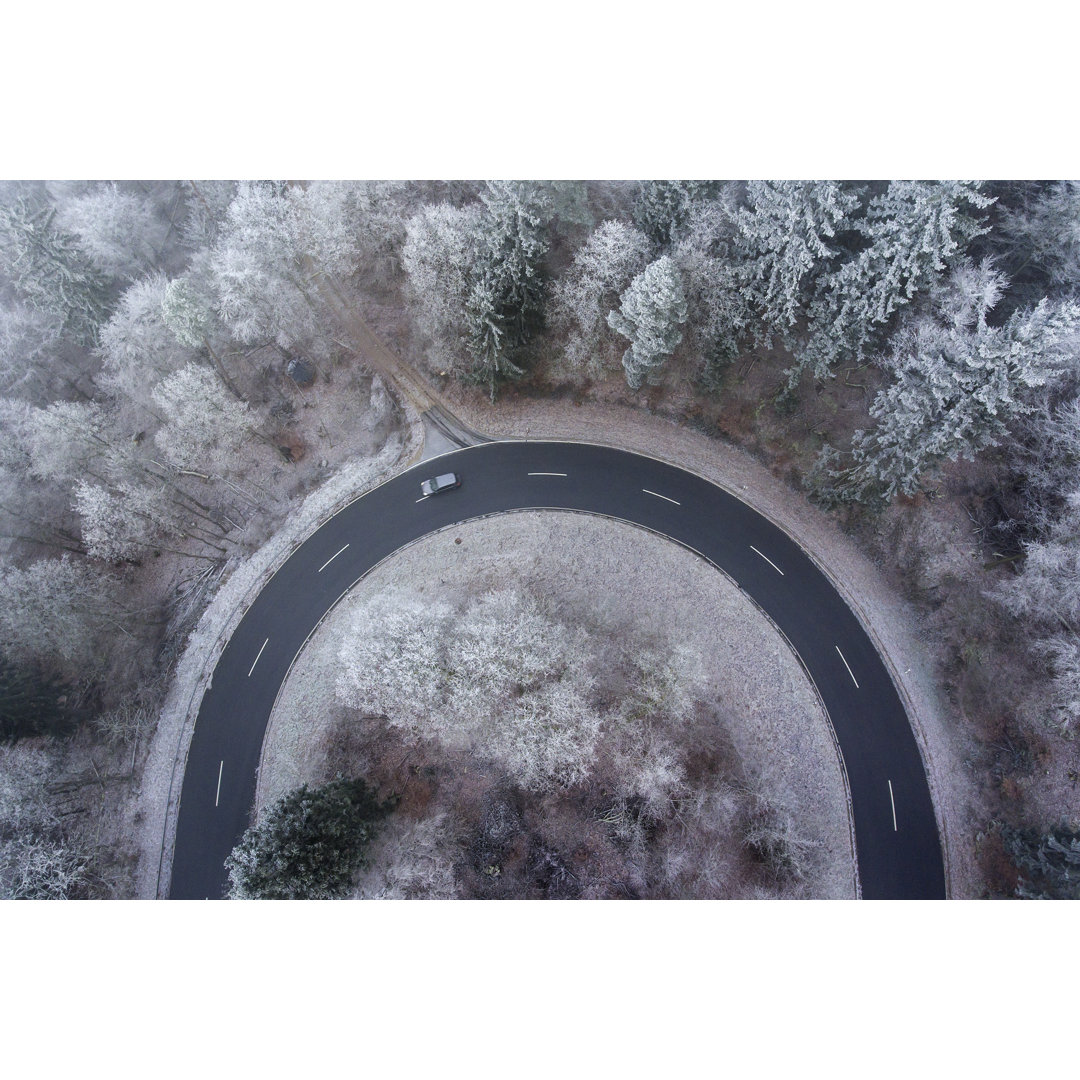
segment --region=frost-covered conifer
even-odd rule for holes
[[[161,295],[161,310],[163,322],[178,341],[189,348],[199,348],[205,343],[208,331],[214,319],[214,314],[209,297],[195,287],[186,276],[168,281]]]
[[[231,884],[229,897],[240,899],[329,899],[342,895],[365,860],[365,850],[379,823],[393,805],[380,802],[362,780],[342,777],[312,789],[306,785],[289,793],[267,809],[257,824],[248,829],[226,862]]]
[[[609,332],[606,315],[633,279],[648,263],[649,241],[641,231],[620,221],[607,221],[598,227],[577,252],[571,265],[554,286],[553,322],[569,334],[564,358],[570,367],[590,375],[600,374],[606,363],[616,359],[613,347],[615,340]]]
[[[10,205],[0,205],[0,249],[4,262],[4,272],[31,307],[60,322],[66,338],[77,345],[89,347],[96,343],[98,328],[106,316],[107,281],[89,261],[74,238],[57,227],[55,208],[20,198]]]
[[[792,386],[807,366],[821,379],[842,360],[862,361],[896,311],[910,303],[917,294],[928,291],[942,272],[961,259],[972,238],[987,231],[977,214],[994,200],[980,193],[978,182],[892,181],[885,192],[871,199],[865,217],[856,224],[869,243],[866,247],[820,279],[817,298],[810,306],[810,340],[789,376]]]
[[[483,222],[477,262],[473,266],[472,283],[466,303],[466,345],[472,361],[467,376],[468,381],[487,385],[493,401],[498,383],[523,372],[517,361],[520,351],[543,320],[544,290],[542,260],[548,249],[547,224],[551,214],[551,196],[544,185],[530,182],[489,181],[479,197],[489,212]]]
[[[837,234],[853,228],[853,215],[861,202],[858,194],[833,181],[752,181],[747,184],[746,204],[733,214],[735,229],[733,241],[739,279],[744,282],[764,321],[764,338],[772,331],[786,332],[795,324],[809,295],[809,285],[838,252],[833,242]]]
[[[988,327],[978,312],[976,325],[960,328],[923,317],[899,335],[889,364],[896,378],[877,395],[869,411],[877,423],[873,429],[856,432],[853,442],[854,465],[833,474],[832,497],[874,503],[917,491],[925,474],[940,463],[971,456],[1001,441],[1017,418],[1034,408],[1033,399],[1052,380],[1076,360],[1080,307],[1069,302],[1054,306],[1044,301],[1033,311],[1015,313],[1004,327]]]
[[[617,332],[630,339],[631,344],[624,354],[623,363],[629,387],[639,389],[645,379],[654,384],[659,383],[658,372],[682,339],[681,325],[687,320],[687,303],[677,268],[670,257],[662,256],[636,277],[622,296],[619,310],[609,312],[608,323]]]
[[[544,298],[542,261],[549,247],[548,226],[552,211],[551,195],[546,186],[541,183],[513,181],[489,181],[479,196],[489,215],[484,232],[485,272],[492,275],[498,299],[499,317],[505,329],[508,348],[513,349],[525,343],[532,329],[542,317]]]

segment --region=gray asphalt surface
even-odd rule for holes
[[[187,760],[178,818],[170,894],[173,899],[221,898],[228,885],[223,862],[250,822],[261,744],[275,696],[292,660],[321,616],[370,568],[404,544],[434,530],[469,519],[509,510],[555,508],[589,511],[643,525],[691,547],[724,569],[784,631],[816,684],[837,734],[851,789],[861,892],[868,899],[945,899],[946,891],[941,848],[924,768],[909,722],[887,670],[859,622],[822,573],[784,532],[731,495],[702,478],[653,459],[605,447],[555,442],[495,442],[467,448],[416,466],[347,506],[299,547],[258,596],[226,646],[200,709]],[[461,488],[422,500],[418,481],[449,469],[461,474]]]

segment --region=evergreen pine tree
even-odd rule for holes
[[[941,463],[971,456],[1002,441],[1017,418],[1033,408],[1033,391],[1039,391],[1068,365],[1076,353],[1075,335],[1080,328],[1080,306],[1072,303],[1051,306],[1044,300],[1033,312],[1016,312],[1004,327],[988,327],[980,311],[975,327],[944,326],[928,317],[918,321],[899,337],[891,364],[896,378],[878,393],[869,411],[878,424],[868,431],[857,431],[853,440],[853,465],[835,471],[836,452],[827,451],[818,467],[818,484],[827,501],[851,501],[880,505],[899,494],[914,495],[927,472]]]
[[[747,184],[746,205],[733,214],[736,275],[747,290],[764,323],[762,337],[767,340],[772,332],[787,333],[795,324],[809,296],[813,282],[839,253],[834,241],[838,234],[853,229],[854,215],[860,204],[859,193],[833,181],[752,181]]]
[[[31,307],[60,320],[64,335],[73,343],[87,348],[96,344],[99,327],[106,317],[107,281],[90,263],[74,238],[58,229],[55,224],[56,209],[21,198],[10,205],[0,207],[0,251],[4,252],[4,271]]]
[[[870,200],[866,215],[857,225],[869,244],[820,280],[817,296],[810,308],[810,337],[798,361],[789,374],[789,386],[793,385],[808,366],[817,378],[825,378],[840,361],[862,362],[878,343],[894,314],[919,294],[928,291],[943,272],[961,259],[970,240],[987,231],[976,214],[994,200],[980,193],[978,182],[892,181],[886,191]]]
[[[622,295],[620,310],[608,313],[609,326],[632,341],[624,354],[623,363],[628,384],[632,389],[639,389],[646,378],[653,385],[659,384],[658,371],[682,340],[681,324],[687,320],[687,303],[677,268],[670,257],[664,256],[651,264],[636,278]]]
[[[393,801],[381,802],[362,780],[341,777],[313,789],[306,785],[286,795],[265,812],[258,824],[248,829],[226,861],[231,883],[230,897],[242,899],[330,899],[343,895],[357,869],[363,864],[365,849],[380,819],[392,808]]]

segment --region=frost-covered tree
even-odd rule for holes
[[[652,384],[659,384],[658,372],[682,339],[681,327],[688,315],[686,299],[677,268],[670,257],[662,256],[636,277],[622,295],[620,309],[609,312],[608,323],[616,331],[629,339],[631,344],[624,354],[623,363],[628,385],[637,390],[646,378]]]
[[[720,185],[714,181],[686,180],[655,180],[640,182],[634,212],[635,223],[653,243],[662,248],[671,241],[673,235],[688,217],[692,206],[697,201],[713,197],[718,193]]]
[[[392,722],[418,730],[430,723],[435,731],[445,721],[442,715],[447,689],[446,679],[432,678],[417,679],[417,672],[441,672],[444,643],[451,634],[453,611],[447,604],[396,591],[375,597],[358,610],[351,621],[349,634],[341,649],[340,656],[342,674],[338,683],[337,696],[352,706],[374,714],[385,712],[392,715]]]
[[[248,829],[225,863],[230,877],[230,899],[330,899],[343,896],[357,870],[364,864],[366,849],[381,819],[389,812],[393,803],[381,802],[361,779],[339,778],[317,788],[305,786],[291,792],[267,809],[257,824]]]
[[[570,266],[554,286],[553,323],[569,335],[564,356],[568,366],[591,376],[599,375],[607,364],[617,360],[614,347],[616,340],[609,332],[607,314],[633,279],[648,263],[649,241],[641,231],[623,222],[607,220],[595,230],[576,253]]]
[[[326,316],[319,304],[318,290],[311,277],[313,261],[309,261],[306,243],[310,235],[303,229],[298,199],[274,184],[242,183],[232,202],[224,228],[214,249],[212,264],[219,313],[238,339],[250,345],[272,341],[285,350],[296,348],[321,332]]]
[[[37,560],[26,568],[0,567],[0,635],[10,656],[18,660],[34,660],[72,669],[81,673],[102,671],[110,653],[109,642],[122,627],[115,582],[99,568],[65,555],[58,559]]]
[[[103,406],[95,402],[56,402],[43,409],[32,408],[26,417],[24,425],[29,476],[43,480],[72,481],[82,475],[100,476],[105,469],[105,456],[111,444],[108,435],[108,418]]]
[[[89,555],[108,561],[140,561],[150,551],[164,551],[190,558],[220,558],[226,551],[201,533],[194,522],[184,522],[191,514],[184,514],[165,485],[152,486],[127,484],[115,489],[81,480],[74,487],[74,508],[80,517],[83,542]],[[193,538],[199,541],[199,550],[194,552],[179,549],[173,538]],[[207,546],[215,554],[206,554]]]
[[[489,181],[479,197],[488,211],[484,240],[486,270],[494,276],[498,302],[498,315],[504,327],[508,347],[513,350],[524,344],[543,315],[544,285],[542,262],[549,246],[548,225],[552,212],[551,195],[546,185],[532,182],[510,181]]]
[[[85,396],[63,362],[56,358],[61,346],[62,324],[56,316],[24,304],[14,303],[0,306],[0,393],[15,394],[30,400],[39,400],[44,395],[48,395],[56,381]]]
[[[542,260],[548,249],[547,224],[551,214],[550,195],[544,185],[530,182],[489,181],[480,198],[487,210],[480,239],[477,263],[473,264],[472,283],[466,302],[466,347],[472,361],[465,375],[467,381],[487,386],[493,401],[498,383],[523,373],[518,361],[520,352],[543,319],[544,291]]]
[[[823,378],[841,361],[863,362],[896,312],[919,294],[928,291],[941,274],[962,258],[970,241],[987,230],[978,216],[993,200],[980,192],[978,182],[892,181],[884,192],[871,199],[864,218],[855,223],[868,245],[819,279],[817,296],[810,307],[810,339],[789,376],[792,387],[803,370],[810,368],[816,377]]]
[[[734,233],[733,240],[739,280],[744,283],[764,323],[762,336],[767,339],[771,332],[786,333],[795,325],[810,294],[812,282],[838,253],[834,241],[837,234],[854,228],[854,215],[860,204],[859,194],[834,181],[752,181],[747,184],[746,204],[733,214]]]
[[[714,386],[726,365],[738,354],[740,343],[754,317],[750,304],[750,294],[739,274],[739,264],[732,245],[731,213],[720,200],[709,200],[696,203],[691,207],[672,247],[672,260],[677,268],[686,298],[688,315],[686,325],[688,352],[702,360],[702,374],[706,385]]]
[[[600,716],[587,700],[592,682],[583,665],[582,636],[541,611],[534,600],[509,589],[475,600],[458,614],[443,604],[430,605],[420,598],[391,593],[357,610],[340,655],[342,667],[337,684],[338,699],[368,714],[384,714],[390,724],[455,748],[470,748],[501,763],[523,785],[538,790],[580,781],[591,763],[600,729]]]
[[[1015,277],[1036,271],[1048,285],[1072,291],[1076,290],[1080,277],[1080,181],[1061,181],[1048,185],[1046,189],[1014,206],[1003,207],[991,240],[1009,256],[1009,271]]]
[[[1035,407],[1033,401],[1054,378],[1076,361],[1080,306],[1069,303],[1052,306],[1045,301],[1032,311],[1015,313],[1004,327],[990,327],[980,318],[973,328],[959,328],[924,317],[900,334],[889,364],[896,377],[877,395],[870,409],[876,427],[855,433],[852,450],[853,465],[831,475],[831,483],[822,485],[829,498],[874,503],[891,500],[895,495],[916,493],[926,473],[943,462],[971,456],[1001,442],[1017,419]]]
[[[96,343],[98,329],[106,315],[107,281],[89,261],[74,238],[57,227],[55,208],[21,196],[10,204],[0,204],[0,250],[3,260],[3,271],[29,306],[60,322],[65,337],[74,344],[89,347]]]
[[[80,847],[65,837],[60,819],[49,807],[44,797],[45,786],[56,770],[56,761],[53,752],[33,746],[0,747],[0,900],[25,899],[36,900],[81,898],[88,895],[90,858]]]
[[[461,894],[461,886],[457,879],[456,864],[463,852],[455,836],[455,822],[443,811],[416,822],[403,817],[392,817],[368,847],[368,865],[361,873],[354,896],[359,899],[455,899]]]
[[[542,184],[491,181],[481,193],[481,206],[471,205],[459,209],[446,204],[425,207],[409,221],[402,257],[416,304],[418,321],[432,342],[431,359],[437,370],[451,372],[464,381],[488,386],[493,397],[498,382],[521,373],[520,352],[542,319],[544,291],[542,260],[547,248],[547,222],[551,213],[550,196]]]
[[[466,332],[465,305],[472,287],[473,268],[479,257],[479,241],[484,210],[475,204],[460,209],[444,203],[425,206],[408,221],[402,259],[413,295],[415,316],[420,327],[431,342],[430,358],[435,369],[461,375],[467,362],[464,346]]]
[[[161,295],[161,312],[164,323],[180,344],[189,349],[205,349],[224,384],[238,400],[243,400],[243,395],[225,367],[221,338],[229,336],[216,312],[210,289],[211,274],[204,266],[204,257],[200,255],[193,258],[191,269],[181,277],[170,280]]]
[[[153,392],[153,399],[166,421],[155,435],[155,441],[170,462],[180,467],[220,473],[236,470],[238,449],[253,430],[248,406],[228,395],[218,378],[209,370],[194,364],[189,364],[164,380]]]
[[[179,230],[182,244],[189,250],[194,251],[213,247],[219,239],[226,222],[229,208],[236,194],[237,182],[221,180],[188,180],[182,182],[183,211],[180,219]]]
[[[324,181],[311,184],[307,189],[308,198],[315,204],[326,204],[333,212],[320,214],[323,220],[340,220],[341,227],[334,240],[347,239],[348,247],[342,250],[346,261],[335,266],[333,273],[345,282],[358,272],[369,271],[368,284],[375,284],[401,272],[400,252],[406,238],[406,225],[410,217],[418,210],[422,200],[416,184],[400,181]]]
[[[163,303],[170,284],[163,275],[158,274],[135,283],[126,290],[113,314],[101,329],[99,352],[103,362],[100,383],[113,393],[146,409],[152,407],[152,392],[155,385],[190,361],[191,353],[171,331],[163,314]]]
[[[129,191],[121,191],[115,183],[106,183],[90,192],[65,201],[61,204],[57,216],[58,227],[77,238],[79,244],[97,270],[109,277],[131,280],[157,267],[157,251],[164,239],[164,229],[148,199]]]

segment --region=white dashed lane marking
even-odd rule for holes
[[[219,806],[219,801],[223,769],[223,759],[219,766],[219,773],[215,798],[215,807]]]
[[[837,651],[856,687],[859,688],[859,685],[846,659],[838,646],[835,646],[836,650]]]
[[[784,572],[766,556],[754,546],[750,545],[752,550],[756,553],[778,572],[782,576],[784,576]]]
[[[267,637],[260,649],[248,673],[248,677],[250,677],[269,640]]]
[[[891,780],[887,781],[889,790],[894,830],[897,831],[897,824],[895,804],[893,794],[893,790]]]
[[[643,492],[677,505],[681,506],[681,503],[668,497],[648,489],[642,489]]]
[[[346,544],[321,566],[317,572],[321,573],[323,569],[339,555],[351,545]]]
[[[567,477],[567,473],[555,472],[530,472],[526,475],[533,476]]]

